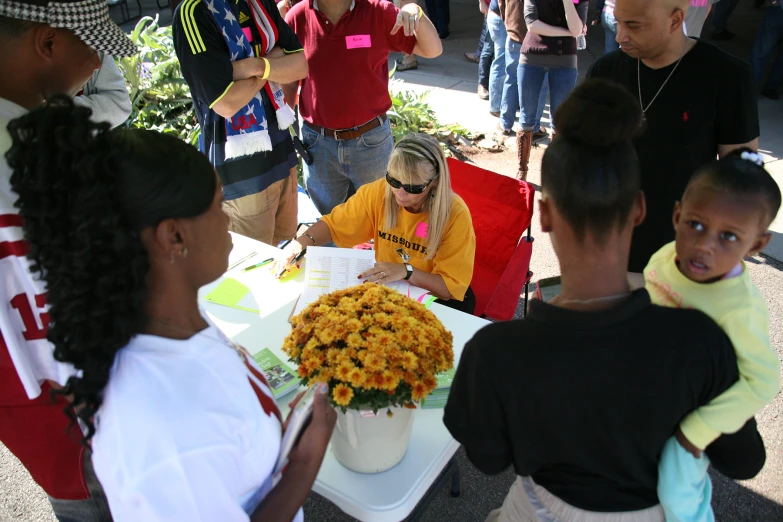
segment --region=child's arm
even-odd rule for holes
[[[681,431],[692,444],[701,449],[705,448],[722,433],[735,433],[759,410],[772,400],[778,391],[780,378],[779,362],[776,354],[770,346],[767,310],[762,302],[759,306],[733,312],[719,323],[733,344],[737,359],[739,378],[730,388],[707,404],[688,415],[680,425]]]

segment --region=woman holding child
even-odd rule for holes
[[[476,243],[470,212],[462,199],[453,192],[445,157],[437,140],[425,134],[411,134],[405,136],[396,144],[391,156],[385,178],[363,186],[345,203],[337,207],[290,244],[273,270],[277,271],[309,246],[318,246],[333,242],[340,247],[350,247],[373,239],[376,253],[376,266],[360,275],[362,281],[385,283],[403,280],[429,291],[445,305],[471,314],[475,306],[475,297],[469,285],[472,278]]]
[[[703,312],[653,306],[646,289],[630,290],[626,272],[633,229],[645,218],[644,197],[640,190],[639,165],[631,140],[643,120],[637,100],[616,83],[591,79],[577,87],[554,117],[559,136],[547,150],[542,163],[541,229],[549,233],[562,269],[562,293],[551,302],[533,301],[524,320],[485,326],[464,348],[443,420],[454,437],[464,445],[471,461],[485,473],[500,473],[512,464],[518,476],[501,508],[491,513],[487,520],[505,522],[520,520],[600,522],[663,522],[665,517],[657,495],[659,455],[686,415],[729,389],[738,380],[737,357],[725,333]],[[722,435],[705,448],[713,467],[732,478],[747,479],[757,475],[766,460],[763,444],[752,417],[733,435]]]

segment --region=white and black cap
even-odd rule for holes
[[[46,24],[54,28],[61,28],[70,30],[80,39],[95,50],[117,57],[130,56],[138,52],[135,45],[114,22],[110,17],[106,0],[83,0],[77,1],[61,0],[57,1],[35,0],[0,0],[0,16],[13,19]]]

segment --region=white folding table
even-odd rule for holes
[[[400,463],[388,471],[376,474],[364,474],[351,471],[341,465],[328,450],[314,486],[313,490],[335,504],[346,513],[364,522],[400,522],[411,513],[449,463],[459,447],[442,422],[443,411],[439,409],[418,409],[415,414],[410,444],[406,455]],[[294,285],[301,291],[303,283],[301,276],[297,281],[282,283],[266,281],[257,288],[250,287],[258,303],[264,301],[265,316],[223,306],[206,301],[205,296],[221,282],[215,282],[203,288],[199,294],[201,305],[216,324],[229,336],[253,354],[267,347],[284,362],[289,358],[280,350],[285,336],[290,332],[289,318],[296,300],[291,297]],[[465,344],[487,321],[434,303],[430,308],[454,337],[454,357],[456,366]],[[231,259],[239,259],[251,251],[257,254],[234,270],[236,271],[280,253],[277,248],[234,234],[234,248]],[[280,411],[287,413],[290,395],[279,400]],[[254,270],[269,270],[263,267]]]

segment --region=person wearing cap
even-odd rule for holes
[[[337,205],[343,203],[363,185],[384,177],[394,142],[386,113],[392,105],[388,89],[389,74],[388,61],[390,52],[402,52],[432,59],[442,53],[442,45],[435,28],[416,3],[410,3],[399,9],[391,2],[384,0],[306,0],[296,5],[286,14],[286,20],[302,42],[309,67],[309,75],[302,84],[299,108],[303,121],[302,140],[313,159],[303,165],[305,187],[319,212],[325,216]],[[294,99],[298,83],[287,86],[287,99]]]
[[[9,186],[11,170],[5,158],[12,141],[7,129],[9,122],[31,110],[55,94],[76,95],[101,65],[98,51],[121,57],[136,53],[136,47],[111,20],[105,0],[68,1],[0,0],[0,76],[4,79],[0,84],[0,424],[0,441],[17,457],[47,494],[58,520],[111,521],[108,505],[92,468],[88,449],[80,444],[81,434],[64,411],[68,403],[63,396],[50,393],[66,383],[74,373],[73,368],[55,360],[52,346],[46,339],[48,320],[46,304],[46,289],[40,279],[32,275],[26,255],[29,249],[22,232],[22,219],[15,206],[17,196]]]
[[[224,187],[224,209],[230,218],[232,231],[272,245],[293,237],[296,231],[298,207],[296,167],[297,158],[289,128],[296,120],[296,115],[285,99],[281,85],[304,78],[308,70],[301,44],[292,30],[285,24],[276,4],[271,0],[184,0],[175,11],[172,25],[175,49],[184,77],[190,88],[196,114],[202,129],[200,148],[216,168]]]

